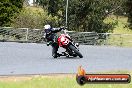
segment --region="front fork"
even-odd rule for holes
[[[79,51],[79,43],[72,42],[71,44]]]

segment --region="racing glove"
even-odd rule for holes
[[[51,41],[47,43],[47,47],[48,46],[52,44],[52,41]]]

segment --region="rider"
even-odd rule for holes
[[[52,55],[55,59],[56,58],[61,54],[57,53],[59,46],[57,43],[57,32],[62,31],[60,30],[64,29],[64,27],[58,28],[53,28],[48,24],[44,26],[45,33],[45,37],[48,43],[47,42],[47,46],[51,45],[52,47]]]

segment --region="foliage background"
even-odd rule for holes
[[[0,26],[10,26],[11,20],[13,16],[17,13],[20,13],[18,12],[22,9],[23,5],[23,0],[1,0],[0,3]]]
[[[118,22],[112,22],[108,23],[103,21],[110,15],[116,15],[118,20],[118,16],[123,16],[128,17],[128,25],[131,29],[132,21],[132,1],[130,0],[71,0],[69,1],[68,16],[68,30],[77,31],[79,31],[86,32],[84,31],[104,33],[105,32],[113,32],[113,30],[115,27],[115,25],[118,25]],[[38,28],[43,28],[43,25],[48,24],[50,24],[55,27],[65,25],[65,14],[66,0],[35,0],[37,1],[33,0],[34,2],[32,7],[30,6],[29,8],[29,4],[28,1],[30,0],[1,0],[0,3],[0,26],[8,26],[19,27]]]

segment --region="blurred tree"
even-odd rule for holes
[[[29,6],[29,0],[24,0],[23,5],[24,6]]]
[[[57,17],[58,19],[58,24],[56,26],[64,25],[65,24],[64,21],[65,15],[64,17],[65,11],[65,1],[63,0],[36,0],[36,3],[39,5],[43,6],[44,10],[47,10],[48,11],[48,15],[50,15],[54,17]],[[55,26],[54,22],[50,23]]]
[[[0,3],[0,26],[5,26],[10,24],[6,24],[8,23],[12,20],[11,19],[15,14],[16,13],[20,12],[18,11],[22,9],[23,5],[23,0],[1,0]]]
[[[116,15],[123,15],[125,7],[125,1],[127,0],[104,0],[108,6],[108,11],[109,11]]]
[[[21,10],[20,14],[17,15],[17,18],[16,16],[13,20],[12,18],[12,22],[11,26],[13,27],[20,28],[24,27],[33,29],[36,28],[40,29],[43,28],[44,24],[46,24],[48,21],[49,23],[53,21],[54,23],[55,24],[58,19],[57,19],[54,17],[48,16],[48,12],[47,11],[43,11],[43,9],[39,7],[25,7]]]
[[[106,18],[108,14],[113,13],[116,9],[117,11],[117,7],[121,5],[117,3],[121,0],[118,0],[118,2],[115,0],[73,0],[69,2],[69,21],[70,29],[80,31],[88,31],[103,32],[107,32],[113,28],[114,24],[106,24],[103,22],[105,18]]]
[[[83,31],[89,31],[102,32],[106,32],[114,25],[108,24],[106,24],[103,22],[105,18],[106,18],[109,13],[115,12],[121,7],[122,3],[123,0],[69,0],[68,16],[69,22],[69,28],[70,30]],[[63,23],[65,16],[65,12],[66,0],[36,0],[36,1],[38,4],[43,6],[43,8],[47,8],[48,11],[52,16],[56,16],[62,19],[61,20],[60,22]]]
[[[129,24],[130,22],[129,26],[132,30],[132,0],[127,0],[126,5],[127,7],[128,19]]]

